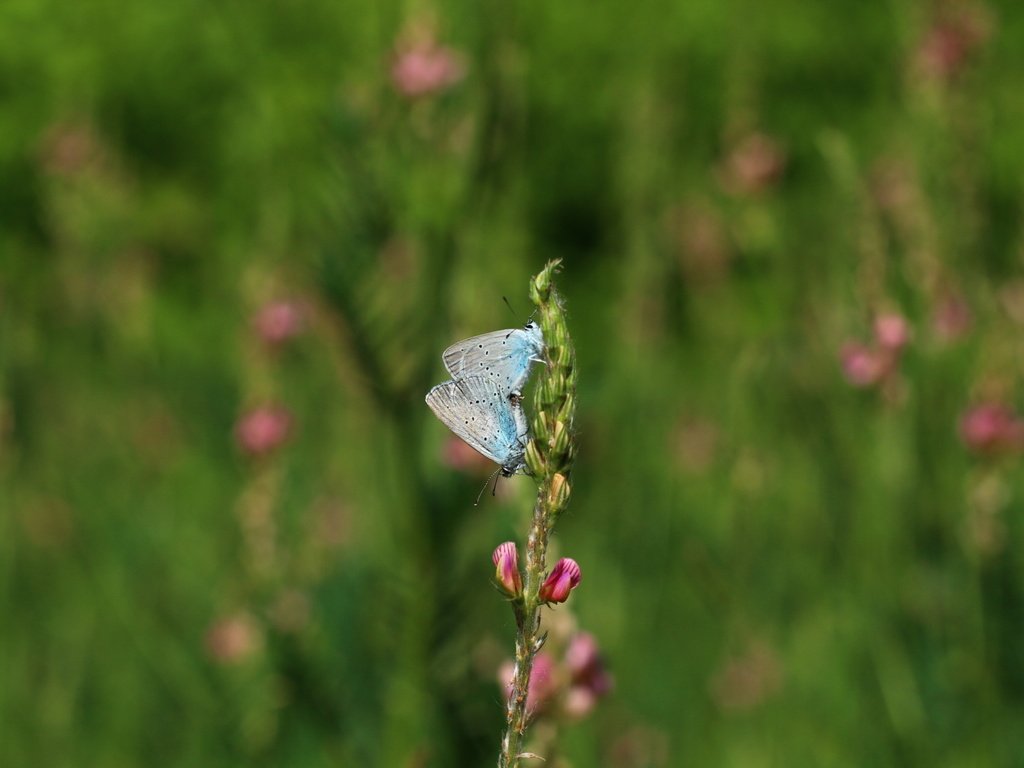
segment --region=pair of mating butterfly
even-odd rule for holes
[[[475,450],[500,465],[500,473],[508,478],[525,467],[524,455],[528,437],[527,420],[521,404],[521,391],[527,380],[532,362],[544,362],[545,345],[541,329],[536,323],[528,322],[523,329],[500,330],[467,339],[450,346],[442,355],[446,369],[453,378],[432,388],[426,396],[426,403],[440,420]]]

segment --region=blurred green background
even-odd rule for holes
[[[528,276],[557,256],[579,360],[579,450],[572,507],[557,529],[555,552],[579,560],[584,582],[552,619],[594,633],[616,687],[590,714],[564,726],[548,766],[1024,766],[1024,485],[1019,475],[1024,277],[1024,12],[1017,1],[864,3],[381,1],[121,3],[6,0],[0,7],[0,754],[3,766],[492,766],[504,717],[496,670],[513,649],[512,613],[490,583],[492,547],[523,534],[534,484],[518,476],[472,507],[490,468],[459,447],[423,404],[424,392],[444,377],[439,354],[453,340],[526,321]]]

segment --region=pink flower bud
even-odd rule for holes
[[[540,589],[538,597],[541,602],[560,603],[566,601],[570,593],[581,581],[581,572],[577,563],[570,558],[561,558],[555,565]]]
[[[518,552],[514,542],[508,541],[498,546],[494,551],[492,557],[493,562],[496,567],[496,578],[498,582],[507,593],[512,596],[519,596],[522,591],[522,584],[520,572],[518,566]]]

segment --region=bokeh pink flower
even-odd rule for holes
[[[557,672],[557,667],[554,657],[546,651],[541,651],[534,657],[528,686],[527,701],[527,712],[536,713],[544,707],[558,689]],[[499,675],[508,696],[512,694],[515,666],[512,661],[507,661],[502,665]]]
[[[396,52],[391,69],[391,79],[396,89],[403,95],[409,98],[425,97],[444,91],[462,80],[465,76],[466,68],[462,55],[453,49],[439,44],[429,35],[422,35],[421,39],[401,45]]]
[[[874,338],[870,344],[857,341],[848,341],[841,347],[840,360],[844,376],[851,385],[860,388],[872,387],[891,379],[897,373],[901,357],[912,337],[912,331],[908,322],[901,314],[894,312],[885,312],[876,316],[873,325]]]
[[[903,316],[897,313],[882,313],[875,318],[874,327],[875,339],[879,346],[884,350],[898,353],[909,343],[911,336],[909,324]]]
[[[301,308],[296,302],[279,300],[270,302],[261,307],[253,318],[253,326],[260,339],[270,345],[279,345],[299,335],[304,330],[304,316]]]
[[[599,699],[612,690],[614,682],[605,665],[596,640],[590,633],[582,632],[577,634],[571,639],[565,654],[565,665],[570,675],[570,685],[565,697],[564,708],[569,716],[577,719],[586,716],[596,705]]]
[[[270,405],[254,408],[244,413],[236,424],[235,433],[237,443],[244,452],[253,456],[263,456],[270,453],[286,441],[292,430],[293,420],[289,411],[282,406]]]
[[[988,12],[979,4],[971,5],[963,4],[954,12],[946,13],[944,17],[936,20],[924,35],[916,52],[916,66],[925,77],[943,81],[952,80],[961,73],[974,55],[979,51],[990,36],[992,25]]]
[[[882,358],[878,352],[859,342],[847,342],[841,350],[841,363],[844,376],[851,385],[858,387],[869,387],[879,382],[884,372],[884,366]]]
[[[528,689],[527,710],[534,713],[544,710],[552,716],[574,720],[583,718],[591,712],[599,701],[613,689],[614,681],[606,666],[597,643],[592,635],[580,632],[569,637],[563,655],[547,650],[552,643],[557,646],[566,641],[557,637],[535,657]],[[511,693],[515,664],[509,659],[500,668],[499,677],[507,693]]]
[[[995,402],[987,402],[974,405],[966,410],[960,420],[960,436],[966,446],[973,452],[987,455],[1020,451],[1024,446],[1024,422],[1014,411],[1004,404]]]

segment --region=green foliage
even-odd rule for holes
[[[535,487],[520,476],[472,508],[488,469],[458,456],[422,401],[448,342],[514,324],[500,298],[526,313],[528,277],[556,256],[577,354],[579,450],[552,554],[577,559],[585,578],[561,612],[598,637],[616,678],[616,690],[588,719],[564,728],[561,757],[574,766],[780,765],[905,766],[1019,765],[1024,746],[1024,659],[1017,648],[1024,619],[1024,497],[1017,444],[972,453],[957,434],[960,416],[975,402],[1019,403],[1021,371],[1024,13],[1009,0],[983,5],[749,3],[473,2],[133,3],[8,0],[0,6],[0,605],[0,764],[35,766],[466,766],[494,764],[504,718],[496,668],[513,651],[510,612],[490,584],[492,547],[523,530]],[[396,53],[431,27],[464,71],[436,93],[406,98],[390,79]],[[866,387],[843,379],[842,351],[850,339],[870,344],[875,317],[895,311],[910,320],[912,339]],[[278,299],[298,305],[303,321],[296,337],[273,345],[258,338],[252,317]],[[244,449],[245,415],[272,403],[284,410],[281,445]],[[936,325],[955,299],[971,307],[969,328]]]

